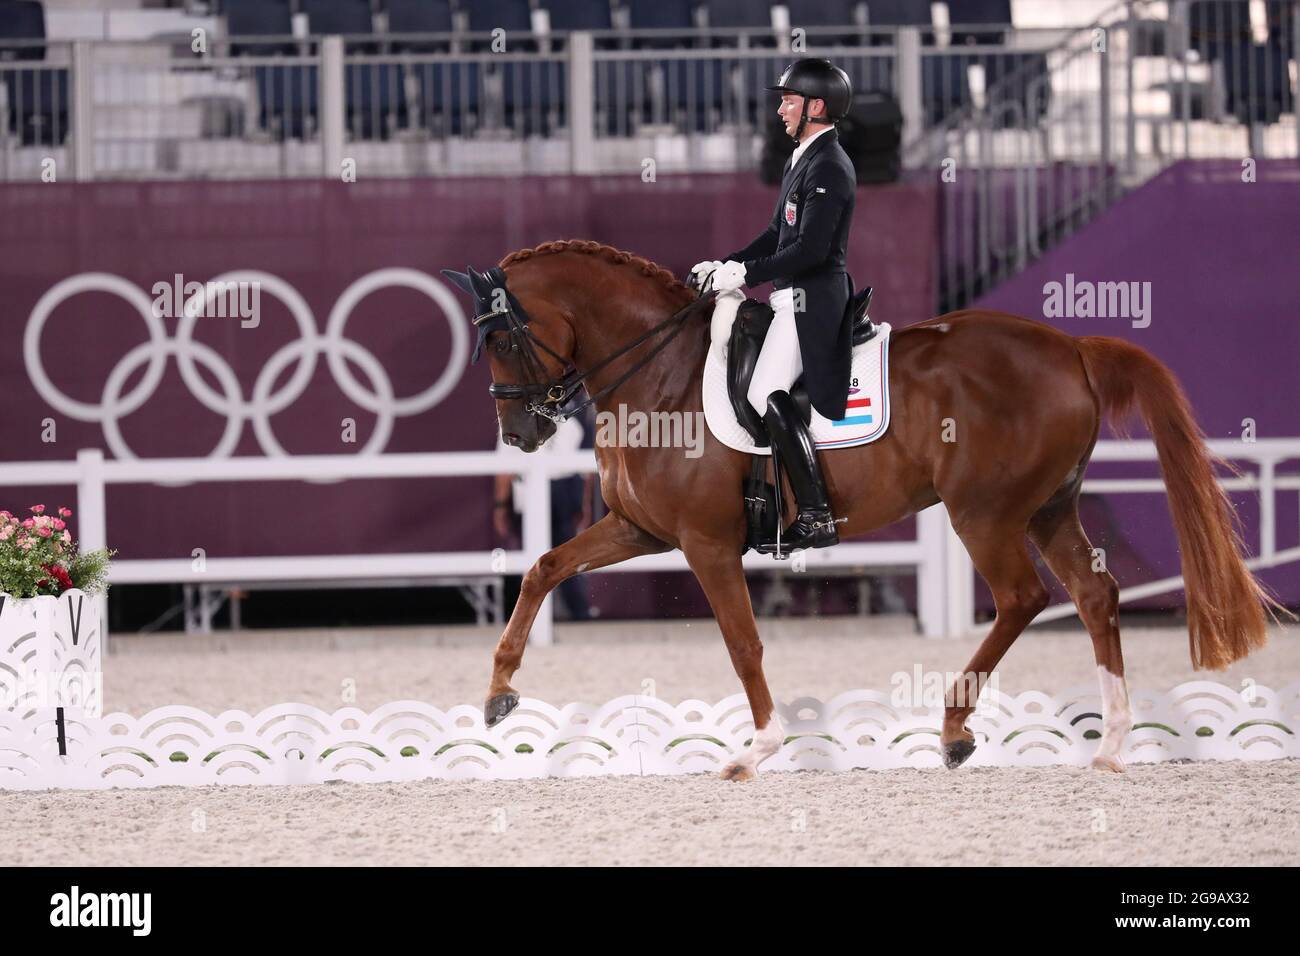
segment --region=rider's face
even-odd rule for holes
[[[798,127],[805,97],[798,94],[782,94],[778,114],[783,121],[787,135],[793,136]],[[822,108],[822,100],[812,100],[809,105],[809,115],[820,115]]]

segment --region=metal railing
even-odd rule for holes
[[[1300,109],[1288,65],[1300,40],[1300,0],[1216,0],[1212,2],[1120,0],[1091,25],[1071,32],[1054,47],[1013,58],[994,68],[1001,54],[992,54],[982,67],[981,93],[907,144],[906,165],[939,178],[940,237],[937,312],[962,308],[1086,224],[1121,195],[1179,159],[1219,157],[1264,159],[1300,156]],[[937,59],[953,54],[937,49],[923,54]]]
[[[1251,18],[1252,0],[1231,0],[1211,18],[1198,3],[1133,0],[1115,6],[1093,27],[1071,30],[948,26],[937,28],[808,28],[793,49],[790,35],[771,30],[609,31],[531,35],[498,52],[487,33],[212,38],[201,53],[173,40],[0,43],[0,179],[31,180],[66,161],[78,179],[340,175],[338,163],[348,157],[367,175],[595,172],[620,169],[651,155],[662,169],[746,169],[755,167],[774,103],[762,90],[794,55],[829,55],[850,73],[858,89],[888,92],[901,102],[909,164],[926,168],[942,157],[1016,169],[1060,161],[1115,164],[1130,179],[1177,156],[1239,155],[1249,144],[1252,157],[1297,155],[1296,106],[1287,69],[1294,52],[1300,0],[1268,0],[1260,27]],[[1106,32],[1107,54],[1098,57],[1091,49],[1096,29]],[[1048,204],[1044,225],[1070,215]]]

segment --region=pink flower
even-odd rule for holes
[[[35,514],[41,514],[45,511],[45,507],[42,503],[37,505],[33,506],[29,509]]]
[[[66,527],[66,523],[62,520],[57,518],[53,520],[52,524],[55,530],[62,530]]]
[[[37,533],[41,536],[45,538],[50,538],[53,534],[53,530],[48,527],[42,527],[37,529]]]
[[[19,543],[19,547],[24,550],[30,550],[33,545],[33,541],[29,538],[23,538]]]
[[[64,530],[60,537],[64,544],[71,543],[71,537],[69,532]]]
[[[26,518],[22,523],[22,527],[26,528],[30,528],[34,527],[35,521],[31,518]]]
[[[10,512],[6,510],[0,510],[0,519],[8,519],[12,516]]]
[[[8,540],[13,535],[13,527],[7,525],[0,529],[0,541]]]
[[[59,516],[66,519],[71,517],[73,513],[71,510],[65,507],[59,507],[58,512]]]

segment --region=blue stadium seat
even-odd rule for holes
[[[1009,54],[991,54],[983,58],[988,109],[993,111],[998,126],[1004,128],[1017,127],[1029,129],[1038,126],[1047,111],[1051,96],[1046,54],[1026,52]],[[1018,110],[1003,106],[1014,102],[1019,104]]]
[[[301,0],[302,10],[307,16],[308,32],[313,35],[369,35],[374,32],[369,0]],[[347,53],[377,53],[377,44],[350,40],[345,48]]]
[[[289,0],[225,0],[226,33],[228,37],[245,36],[292,36],[292,13]],[[231,43],[230,52],[233,56],[245,55],[265,56],[279,54],[294,55],[298,50],[292,41],[269,44],[263,43]]]
[[[1223,69],[1226,109],[1243,124],[1270,124],[1278,122],[1281,116],[1293,110],[1286,54],[1280,43],[1260,45],[1247,41],[1224,45],[1218,53]]]
[[[567,77],[564,64],[551,61],[541,65],[513,62],[489,65],[488,74],[500,82],[502,118],[506,126],[525,134],[546,133],[556,124],[562,124]],[[476,0],[468,5],[470,33],[489,33],[497,29],[505,30],[506,52],[537,51],[538,44],[533,28],[528,0]],[[477,40],[470,46],[475,49],[489,49],[491,40]]]
[[[474,0],[461,6],[468,8],[468,24],[470,33],[490,33],[499,28],[506,32],[506,51],[537,50],[537,45],[534,37],[528,0]],[[476,39],[471,46],[475,49],[489,49],[490,39]]]
[[[346,64],[344,76],[347,129],[358,139],[386,139],[396,129],[406,125],[406,108],[402,73],[395,64],[384,63]],[[373,36],[373,24],[369,0],[302,0],[303,10],[307,17],[308,31],[313,35]],[[379,51],[379,42],[350,39],[345,44],[345,55],[374,54]]]
[[[817,45],[856,45],[862,43],[862,33],[855,19],[856,0],[787,0],[786,4],[791,28],[815,28],[846,27],[853,28],[842,34],[817,32],[810,35],[810,43]]]
[[[776,47],[776,37],[772,30],[771,9],[766,0],[705,0],[704,6],[709,26],[730,29],[747,29],[749,47]],[[739,40],[734,37],[714,37],[714,43],[735,46]]]
[[[630,28],[635,29],[653,29],[687,31],[694,29],[691,0],[628,0],[627,5]],[[678,37],[642,37],[633,41],[633,47],[639,49],[658,49],[678,47],[691,45],[688,39]]]
[[[298,51],[295,42],[287,39],[284,43],[232,42],[230,48],[231,55],[260,57],[283,56],[287,58],[283,65],[259,65],[252,67],[258,97],[258,121],[259,127],[277,139],[305,137],[318,127],[318,69],[313,65],[292,60]],[[226,33],[230,37],[270,36],[292,37],[292,15],[289,0],[225,0]]]
[[[419,114],[421,127],[439,135],[460,135],[470,132],[478,125],[481,107],[482,71],[479,64],[449,60],[406,66],[405,71],[416,76],[420,99]]]
[[[1225,48],[1248,44],[1251,40],[1251,28],[1248,4],[1235,0],[1192,0],[1188,6],[1189,44],[1204,58],[1211,61],[1218,60]]]
[[[1294,22],[1296,11],[1291,0],[1265,0],[1270,44],[1282,50],[1287,59],[1294,59],[1296,55]]]
[[[9,131],[17,137],[22,145],[62,145],[68,132],[69,73],[63,69],[21,69],[18,64],[44,61],[46,54],[44,45],[34,44],[0,50],[0,69],[6,89],[9,108],[6,124]],[[0,0],[0,40],[42,40],[47,38],[43,6],[34,0]]]
[[[633,102],[641,104],[640,120],[650,122],[670,122],[681,128],[708,129],[708,112],[722,102],[725,79],[723,64],[721,60],[696,60],[667,59],[649,69],[663,75],[663,100],[647,98]],[[685,34],[695,29],[691,0],[628,0],[628,21],[632,30],[653,29],[683,31],[675,36],[634,38],[631,45],[634,49],[661,50],[696,48],[705,38],[701,35],[692,37]],[[646,76],[643,89],[653,89]]]
[[[945,120],[949,115],[970,105],[971,98],[967,73],[968,57],[953,54],[931,55],[922,54],[922,98],[926,125],[935,125]]]
[[[932,26],[932,17],[929,3],[919,3],[914,0],[867,0],[866,6],[868,26]]]
[[[956,27],[962,26],[985,25],[1007,28],[1012,24],[1011,0],[948,0],[949,22]],[[951,40],[952,45],[997,45],[1005,42],[1005,29],[968,30],[953,29]]]
[[[391,34],[452,33],[454,28],[450,0],[387,0],[388,29]],[[445,51],[450,47],[447,42],[428,41],[421,43],[414,41],[395,40],[391,46],[398,51],[422,52]]]
[[[609,0],[544,0],[539,5],[548,11],[551,31],[556,32],[587,31],[608,30],[612,29],[611,7]]]
[[[985,87],[988,92],[987,107],[993,111],[996,126],[1034,128],[1045,114],[1050,97],[1049,84],[1037,82],[1048,74],[1045,54],[1031,53],[988,54],[970,58],[966,63],[982,65],[985,73]],[[953,29],[951,41],[954,46],[1004,45],[1012,20],[1011,0],[949,0],[949,18],[954,27],[986,25],[1000,29]]]
[[[478,63],[457,62],[450,59],[443,62],[403,65],[402,76],[414,75],[419,94],[419,126],[439,135],[461,135],[473,127],[479,112],[482,71]],[[396,52],[425,53],[446,53],[450,51],[450,40],[410,40],[402,38],[402,34],[450,34],[455,31],[450,0],[387,0],[389,33],[394,35],[390,46]]]

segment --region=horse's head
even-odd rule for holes
[[[528,453],[537,450],[556,430],[555,417],[566,399],[581,385],[573,379],[573,354],[576,344],[573,328],[559,309],[523,284],[518,291],[528,299],[527,309],[516,296],[516,290],[507,288],[504,272],[498,267],[482,273],[468,266],[466,273],[443,270],[443,274],[473,299],[478,336],[472,360],[476,363],[486,349],[492,376],[491,394],[497,401],[497,411],[502,440]]]

